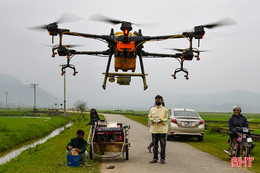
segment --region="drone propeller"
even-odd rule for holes
[[[97,14],[92,16],[88,19],[94,21],[98,21],[105,22],[113,24],[120,24],[126,22],[132,24],[131,22],[123,21],[115,19],[110,18],[102,15],[101,14]]]
[[[185,50],[183,49],[171,48],[166,48],[164,49],[174,50],[179,52],[183,52]]]
[[[61,45],[68,48],[78,47],[82,46],[84,45],[77,45],[72,44],[68,45]],[[42,46],[53,47],[52,45],[51,45],[44,45]],[[57,46],[59,46],[58,44]]]
[[[57,25],[63,23],[72,22],[77,21],[83,19],[80,17],[72,14],[66,13],[64,13],[58,20],[49,24],[42,25],[33,27],[29,27],[28,29],[39,30],[44,30],[49,29],[47,28],[51,25]]]
[[[46,30],[48,26],[48,24],[44,24],[46,25],[41,25],[33,27],[28,27],[28,29],[37,30]],[[55,21],[54,23],[56,23]]]
[[[118,24],[127,23],[131,25],[146,27],[152,28],[150,27],[156,27],[160,25],[159,23],[148,23],[140,24],[134,23],[127,21],[125,21],[114,19],[104,16],[100,14],[98,14],[91,16],[89,19],[89,20],[96,21],[104,22],[112,24],[116,24],[114,25]]]
[[[221,26],[232,25],[236,24],[236,23],[233,19],[227,18],[225,19],[224,19],[214,23],[203,25],[199,25],[205,28],[211,29],[217,27]]]
[[[84,45],[78,45],[71,44],[67,45],[62,45],[67,47],[70,48],[83,46]]]
[[[191,50],[188,48],[189,49],[185,49],[171,48],[166,48],[164,49],[174,50],[180,52],[182,52],[186,50]],[[210,50],[196,50],[192,49],[192,51],[197,53],[202,52],[207,52]]]

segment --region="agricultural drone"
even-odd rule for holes
[[[77,73],[74,66],[70,64],[71,58],[76,55],[88,55],[107,56],[108,60],[105,72],[104,73],[103,89],[106,89],[107,78],[110,82],[114,82],[116,77],[118,85],[130,85],[131,77],[142,77],[145,91],[148,88],[146,80],[146,75],[144,68],[143,58],[173,58],[178,60],[180,64],[180,68],[177,68],[172,75],[175,80],[177,72],[183,72],[185,73],[184,77],[188,80],[189,76],[188,70],[184,68],[184,61],[192,61],[194,57],[198,60],[200,60],[200,53],[203,52],[192,46],[193,39],[198,40],[198,47],[205,34],[205,28],[210,29],[228,24],[232,24],[232,21],[226,19],[215,23],[204,25],[195,26],[192,32],[184,32],[178,35],[149,36],[144,36],[140,28],[138,31],[132,32],[132,26],[137,24],[126,21],[115,20],[101,15],[96,15],[91,17],[92,20],[96,20],[113,24],[121,24],[121,32],[114,32],[114,29],[112,28],[109,35],[97,35],[85,33],[74,32],[67,29],[62,29],[58,27],[59,21],[37,27],[33,27],[33,29],[46,29],[53,40],[55,36],[59,36],[59,44],[52,47],[52,57],[55,57],[56,54],[67,57],[67,64],[62,66],[62,75],[66,67],[73,68],[75,76]],[[143,50],[145,43],[151,41],[159,41],[171,39],[181,39],[183,38],[189,40],[189,47],[185,49],[171,49],[179,52],[175,54],[152,53]],[[108,43],[108,49],[103,51],[80,51],[72,49],[73,45],[63,45],[63,38],[65,35],[72,36],[95,39]],[[138,56],[142,73],[135,73],[136,67],[136,60]],[[114,67],[115,72],[110,72],[110,67],[113,55],[114,57]],[[133,72],[131,74],[127,71]]]

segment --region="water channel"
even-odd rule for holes
[[[12,159],[18,156],[20,153],[29,148],[32,148],[39,144],[45,143],[48,139],[58,135],[62,131],[64,130],[64,127],[61,127],[62,128],[58,128],[50,133],[50,134],[38,140],[32,142],[28,142],[24,144],[19,145],[8,151],[5,151],[5,154],[2,156],[0,156],[0,165],[2,165],[8,162]],[[72,124],[73,123],[68,123],[65,127],[70,127]]]

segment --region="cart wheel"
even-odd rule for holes
[[[126,146],[126,150],[125,153],[126,151],[125,156],[125,160],[129,160],[129,145]],[[126,139],[126,143],[128,143],[128,139]]]
[[[93,160],[92,147],[90,144],[90,154],[89,152],[90,156],[90,159]]]
[[[125,160],[129,160],[129,148],[130,147],[126,146],[126,151]]]

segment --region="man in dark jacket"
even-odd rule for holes
[[[88,154],[86,150],[87,142],[83,137],[84,137],[84,131],[82,130],[78,130],[76,134],[77,137],[71,139],[71,140],[67,145],[67,151],[70,152],[73,150],[77,152],[80,156],[80,160],[83,164],[87,165],[86,158],[87,160]]]
[[[234,114],[232,116],[229,120],[229,129],[232,133],[230,135],[231,138],[235,144],[236,144],[235,149],[237,148],[238,144],[236,140],[239,137],[241,137],[241,133],[237,132],[236,127],[247,127],[248,129],[248,122],[246,118],[247,117],[244,117],[241,113],[241,107],[237,105],[235,105],[234,107],[233,105],[233,110]]]

